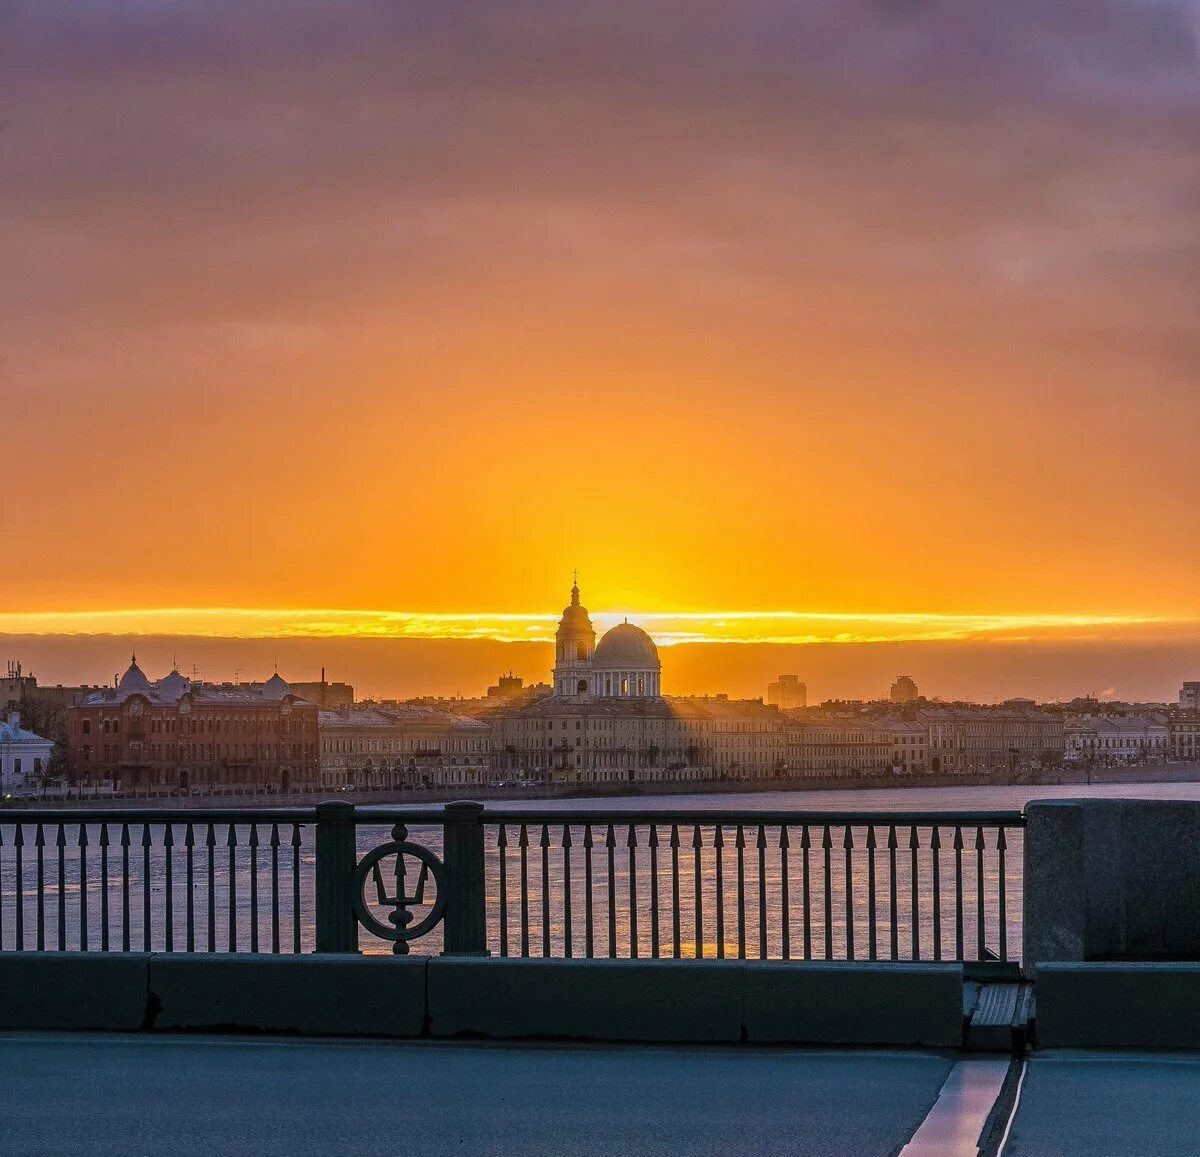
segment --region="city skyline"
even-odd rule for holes
[[[681,644],[661,648],[663,667],[673,693],[759,698],[780,672],[795,672],[808,684],[810,704],[830,699],[885,699],[897,672],[910,672],[928,697],[989,703],[1022,696],[1051,703],[1086,696],[1134,702],[1175,702],[1181,684],[1197,676],[1194,641],[1114,646],[1098,642],[1063,645],[1026,642],[1005,643],[817,644],[807,646],[756,644]],[[373,639],[243,639],[167,636],[2,636],[0,658],[18,661],[44,684],[107,684],[126,666],[132,647],[149,670],[165,673],[173,667],[216,683],[267,678],[276,668],[292,680],[316,680],[324,667],[330,680],[349,682],[363,698],[476,697],[510,669],[529,684],[545,681],[554,656],[552,643],[506,643],[484,640]]]
[[[884,698],[895,671],[915,665],[931,697],[991,702],[1019,696],[1059,702],[1081,696],[1138,701],[1169,701],[1181,681],[1195,673],[1200,646],[1200,622],[1109,616],[872,615],[726,612],[680,613],[592,610],[596,630],[603,632],[624,621],[643,625],[663,653],[665,666],[679,693],[759,697],[778,671],[803,669],[818,700]],[[0,641],[11,655],[59,683],[105,682],[100,656],[112,663],[139,646],[159,667],[182,665],[220,683],[238,679],[239,673],[277,669],[281,658],[294,677],[315,678],[319,668],[358,685],[362,695],[386,698],[478,695],[501,671],[512,670],[531,683],[542,682],[559,614],[550,609],[529,614],[407,614],[383,611],[202,609],[179,608],[112,613],[0,614]]]

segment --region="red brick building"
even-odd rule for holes
[[[117,791],[216,789],[316,790],[320,785],[318,743],[318,706],[293,694],[285,681],[276,675],[260,688],[194,686],[176,670],[153,684],[137,666],[136,657],[115,688],[97,691],[67,710],[67,772],[72,783],[112,781]]]

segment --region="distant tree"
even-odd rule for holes
[[[47,703],[29,699],[20,704],[20,724],[22,728],[54,742],[49,762],[44,771],[46,778],[55,779],[66,774],[67,718],[65,708],[59,703]]]

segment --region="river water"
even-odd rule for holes
[[[488,803],[489,808],[514,807],[554,810],[607,810],[611,808],[662,808],[679,810],[814,811],[974,811],[1019,810],[1030,800],[1064,798],[1131,798],[1200,800],[1200,782],[1162,783],[1133,782],[1112,784],[1041,786],[985,786],[889,789],[792,791],[734,793],[646,795],[597,799],[526,801],[515,799],[510,803]]]
[[[890,825],[886,813],[1016,811],[1035,798],[1200,799],[1200,782],[1051,787],[981,787],[703,794],[489,802],[488,809],[535,813],[536,822],[513,826],[485,828],[485,873],[488,946],[492,955],[652,956],[847,959],[1019,958],[1021,923],[1021,831],[1009,828],[1001,851],[997,828],[940,824],[922,826]],[[257,824],[253,849],[250,824],[212,825],[193,823],[190,888],[186,823],[165,825],[128,822],[129,848],[121,848],[122,824],[109,822],[106,874],[99,823],[44,825],[40,893],[35,825],[22,824],[18,848],[17,814],[0,819],[0,949],[36,948],[252,950],[311,951],[315,945],[313,832],[309,826]],[[358,856],[391,839],[386,807],[359,809],[381,819],[358,826]],[[643,814],[652,809],[689,813],[696,821],[676,826],[619,821],[615,813]],[[441,828],[414,824],[407,837],[441,857]],[[820,812],[878,813],[880,819],[846,826],[820,823]],[[413,943],[413,953],[440,952],[441,927]],[[368,953],[389,952],[391,945],[363,931],[360,946]],[[758,824],[754,815],[795,811],[798,822]],[[379,903],[368,878],[367,905],[385,923],[390,906]],[[428,913],[437,889],[431,878],[413,921]],[[702,822],[713,811],[739,814],[741,825]],[[394,891],[393,859],[380,879],[387,895]],[[413,895],[418,875],[410,861],[405,890]]]

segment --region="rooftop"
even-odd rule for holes
[[[0,721],[0,744],[50,743],[51,741],[13,723]]]
[[[489,731],[488,724],[482,720],[429,707],[410,705],[396,708],[370,707],[357,707],[326,709],[319,712],[319,725],[322,729],[343,728],[380,728],[391,729],[407,726],[437,726],[478,731]]]

